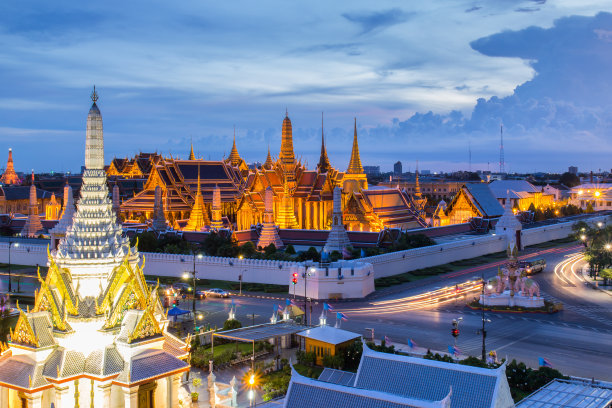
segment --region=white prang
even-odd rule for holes
[[[138,260],[138,252],[130,248],[129,239],[122,236],[122,227],[117,224],[109,195],[103,163],[104,159],[102,125],[102,117],[95,102],[89,112],[87,120],[87,132],[85,161],[86,165],[83,175],[80,197],[71,225],[66,229],[66,235],[60,242],[54,256],[59,266],[69,268],[76,288],[82,297],[99,295],[102,287],[106,287],[110,272],[121,263],[126,255],[130,255],[130,262],[135,264]]]
[[[342,252],[345,247],[351,246],[351,243],[343,223],[343,220],[341,204],[341,190],[339,187],[335,187],[333,193],[333,204],[332,227],[325,244],[323,251],[327,253],[330,253],[334,251]]]

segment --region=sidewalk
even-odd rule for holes
[[[594,289],[598,290],[612,296],[612,286],[600,286],[604,282],[601,280],[596,280],[590,277],[588,270],[588,266],[581,267],[581,274],[587,285]]]
[[[442,351],[429,349],[425,347],[420,347],[417,345],[412,348],[408,345],[392,341],[385,345],[390,346],[394,346],[395,350],[400,351],[409,355],[409,356],[422,358],[426,355],[428,350],[433,354],[447,355],[457,360],[461,360],[470,356],[461,354],[456,355],[452,355],[447,351]],[[382,340],[375,339],[374,342],[377,346],[381,344]],[[364,340],[368,341],[367,339]]]

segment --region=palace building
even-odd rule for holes
[[[155,188],[159,185],[162,189],[162,201],[167,221],[176,229],[201,230],[211,229],[213,193],[218,187],[221,194],[222,216],[237,230],[247,230],[254,226],[264,223],[266,189],[272,189],[274,222],[280,229],[307,229],[326,230],[332,227],[333,191],[336,186],[342,189],[343,218],[349,231],[379,231],[386,227],[407,229],[426,226],[419,208],[419,198],[397,188],[383,187],[368,188],[367,178],[362,165],[358,144],[357,124],[355,119],[350,164],[344,173],[332,166],[328,158],[322,126],[320,159],[315,169],[309,169],[295,156],[291,120],[286,112],[282,125],[282,136],[279,157],[273,161],[269,147],[265,163],[257,169],[250,169],[238,153],[235,136],[230,154],[226,159],[218,161],[197,159],[193,153],[193,146],[188,160],[160,158],[152,165],[144,190],[121,204],[121,215],[126,221],[143,222],[151,220],[154,212]],[[208,220],[208,224],[202,227],[201,222],[186,222],[191,218]],[[116,165],[111,165],[107,174],[115,173]],[[195,207],[198,213],[194,218],[190,216]],[[201,194],[202,204],[197,200]]]
[[[104,163],[102,117],[96,103],[97,97],[94,87],[93,102],[87,120],[85,167],[79,201],[71,222],[60,239],[57,249],[48,253],[49,270],[45,278],[39,276],[40,290],[36,291],[34,308],[26,310],[19,309],[19,318],[7,344],[0,344],[0,407],[12,408],[31,407],[43,408],[88,407],[146,408],[178,406],[180,378],[188,370],[189,338],[185,342],[167,332],[167,315],[162,308],[157,289],[146,284],[143,272],[144,262],[136,247],[131,247],[116,219],[109,196]]]

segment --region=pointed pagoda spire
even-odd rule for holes
[[[352,149],[351,157],[349,165],[347,171],[348,174],[363,174],[364,172],[361,162],[360,157],[357,136],[356,118],[355,117],[354,128],[354,135]]]
[[[24,236],[31,237],[35,237],[43,228],[40,218],[38,209],[37,192],[35,184],[34,175],[34,170],[32,170],[30,191],[29,200],[28,218],[27,218],[21,233]]]
[[[288,112],[286,109],[286,115],[283,121],[282,128],[282,132],[281,149],[279,157],[280,161],[283,166],[285,171],[292,171],[295,164],[295,156],[293,147],[292,130],[292,125],[291,121],[288,116]]]
[[[191,138],[191,147],[190,151],[189,160],[195,160],[195,157],[193,147],[193,142]]]
[[[204,205],[203,198],[201,193],[200,170],[200,166],[198,165],[197,189],[193,207],[192,208],[188,222],[184,230],[189,231],[201,231],[204,227],[206,225],[210,224],[207,211]]]
[[[14,169],[14,166],[12,154],[12,150],[13,149],[9,148],[8,160],[7,161],[6,169],[4,173],[0,178],[0,182],[7,184],[19,184],[21,180],[19,178]]]
[[[228,158],[232,166],[238,166],[241,164],[242,160],[237,150],[236,144],[235,127],[234,128],[233,145],[230,154]]]
[[[266,159],[262,167],[265,169],[271,169],[273,165],[272,157],[271,156],[270,151],[270,147],[268,143],[268,151]]]
[[[321,144],[321,148],[320,159],[318,164],[317,167],[320,173],[323,173],[328,172],[331,168],[331,164],[330,164],[326,150],[325,144],[324,133],[323,112],[322,113],[322,125]]]

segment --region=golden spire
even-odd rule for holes
[[[6,169],[4,173],[0,178],[0,182],[7,184],[19,184],[20,180],[14,169],[14,166],[12,154],[12,150],[13,149],[9,148],[8,160],[7,162]]]
[[[193,147],[193,142],[191,138],[191,148],[189,158],[189,160],[195,160],[195,157]]]
[[[271,169],[273,165],[273,162],[271,157],[269,143],[268,145],[268,151],[266,160],[262,167],[266,169]]]
[[[348,174],[360,174],[364,173],[364,171],[361,163],[358,144],[357,135],[356,119],[355,117],[354,130],[354,135],[352,149],[351,157],[349,165],[347,171]]]
[[[286,115],[283,121],[282,128],[282,134],[281,149],[279,158],[284,167],[286,167],[285,171],[292,171],[295,164],[295,158],[293,146],[292,133],[292,125],[290,119],[289,120],[287,109],[286,111]]]
[[[233,145],[230,154],[228,158],[232,166],[239,166],[242,161],[237,150],[236,143],[235,130],[235,126],[234,128]]]
[[[323,121],[323,111],[322,114],[322,125],[321,144],[321,148],[320,159],[318,164],[317,167],[320,173],[324,173],[329,171],[331,169],[331,165],[329,161],[325,146],[324,132]]]
[[[204,227],[206,225],[210,224],[210,222],[207,211],[204,205],[203,198],[201,193],[200,172],[200,166],[198,163],[198,168],[197,189],[193,207],[192,208],[188,222],[184,230],[191,231],[201,231]]]

